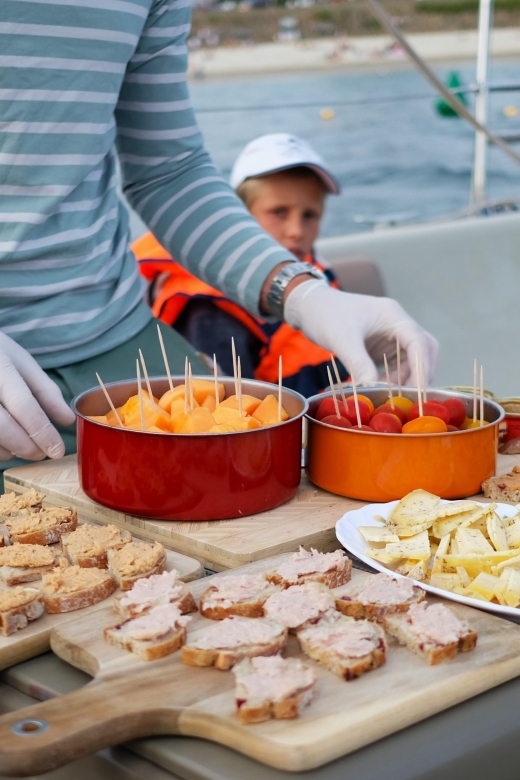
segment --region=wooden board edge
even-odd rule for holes
[[[31,659],[46,652],[50,649],[50,638],[53,629],[49,628],[48,630],[36,635],[31,635],[22,641],[1,649],[0,654],[0,671],[7,669],[12,666]]]

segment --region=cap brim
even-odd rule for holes
[[[264,170],[260,173],[255,174],[251,174],[242,181],[244,181],[251,178],[261,177],[293,168],[308,168],[317,174],[324,184],[328,193],[338,195],[341,191],[341,187],[338,180],[329,172],[320,166],[313,163],[297,162],[289,165],[278,166],[268,170]]]

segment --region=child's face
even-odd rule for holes
[[[290,171],[282,171],[262,178],[258,184],[258,190],[249,209],[262,228],[301,261],[309,254],[318,235],[324,208],[325,192],[319,181],[313,177],[305,178],[291,177]]]

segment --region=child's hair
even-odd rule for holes
[[[260,183],[271,174],[265,174],[265,175],[249,178],[242,182],[237,189],[236,192],[249,210],[258,194]],[[307,166],[297,166],[295,167],[272,172],[274,173],[285,173],[296,180],[309,179],[313,179],[319,184],[323,191],[324,196],[328,193],[320,176]]]

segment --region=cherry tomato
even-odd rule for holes
[[[414,419],[407,423],[403,426],[402,433],[407,434],[417,434],[438,433],[447,432],[447,425],[439,417],[433,416],[422,416]]]
[[[396,404],[393,409],[390,405],[384,404],[384,405],[377,407],[372,415],[372,419],[377,415],[382,413],[387,414],[391,414],[397,418],[403,424],[407,422],[407,414],[399,407]]]
[[[466,408],[464,404],[460,399],[454,398],[448,398],[443,403],[444,407],[448,410],[449,418],[448,423],[458,428],[464,423],[466,417]]]
[[[352,430],[360,431],[360,430],[369,432],[374,433],[374,431],[370,426],[362,424],[360,427],[357,424],[352,426]]]
[[[364,395],[358,393],[358,401],[363,401],[367,406],[371,416],[374,411],[374,405],[371,399]],[[348,404],[350,402],[354,403],[354,396],[350,396],[346,398]]]
[[[325,398],[320,404],[317,411],[316,416],[316,420],[321,420],[325,417],[330,415],[337,416],[336,413],[334,402],[332,398]],[[341,400],[338,403],[339,411],[341,416],[346,417],[346,413]]]
[[[391,434],[401,433],[402,429],[402,422],[393,414],[380,413],[373,416],[371,423],[371,427],[374,431],[382,433],[393,433]]]
[[[438,404],[427,401],[422,404],[423,410],[423,416],[435,417],[439,418],[447,425],[449,421],[449,412],[442,404]],[[415,403],[410,410],[408,414],[408,422],[419,417],[419,404]]]
[[[407,398],[400,396],[394,396],[393,400],[394,406],[401,408],[407,415],[414,402]],[[390,398],[385,403],[390,405]]]
[[[470,418],[466,418],[464,422],[461,426],[460,428],[461,430],[465,430],[477,428],[481,427],[480,424],[480,420],[476,420],[474,421]],[[483,425],[487,425],[489,423],[486,421],[484,421]]]
[[[339,406],[343,413],[352,424],[352,425],[357,427],[357,417],[355,404],[353,398],[349,398],[346,402],[347,409],[346,410],[342,402],[339,402]],[[369,408],[365,402],[358,400],[359,412],[362,425],[369,425],[370,421],[370,413]]]
[[[322,422],[340,428],[351,428],[352,426],[351,422],[347,419],[341,416],[339,418],[335,415],[328,415],[320,420]]]
[[[449,424],[448,423],[447,428],[448,432],[459,431],[459,428],[453,425]]]

